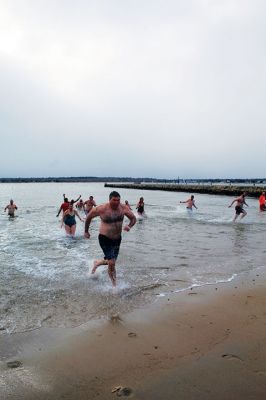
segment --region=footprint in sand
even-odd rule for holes
[[[233,360],[234,359],[239,360],[243,362],[243,358],[242,360],[239,356],[232,354],[223,354],[222,357],[229,360]]]
[[[256,374],[261,375],[266,375],[266,371],[255,371]]]
[[[116,386],[118,387],[114,387],[111,391],[113,393],[117,393],[115,394],[119,397],[126,396],[130,396],[132,393],[132,389],[128,387]]]
[[[128,335],[128,337],[137,337],[137,334],[134,332],[129,332]]]

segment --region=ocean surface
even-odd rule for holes
[[[181,193],[119,189],[122,201],[128,200],[134,210],[140,196],[144,196],[147,218],[138,221],[129,233],[124,232],[117,267],[117,288],[113,290],[105,266],[99,268],[94,279],[90,275],[93,259],[103,258],[98,242],[99,219],[92,220],[90,240],[83,238],[84,224],[77,220],[76,238],[66,237],[65,231],[60,226],[60,218],[55,218],[63,198],[63,192],[69,199],[77,198],[80,193],[84,201],[93,195],[97,204],[107,202],[110,189],[104,187],[103,183],[16,183],[14,184],[0,184],[1,223],[0,234],[0,334],[28,331],[42,327],[71,327],[78,326],[92,319],[108,318],[115,313],[125,313],[154,301],[160,297],[198,285],[216,284],[234,279],[237,275],[250,270],[265,267],[266,261],[265,239],[266,227],[266,213],[259,213],[257,199],[247,197],[247,217],[239,223],[232,223],[235,207],[227,208],[233,198],[229,197],[195,194],[195,201],[198,209],[188,213],[184,204],[179,204],[180,200],[186,200],[191,193]],[[3,211],[11,197],[18,206],[17,217],[11,220]]]

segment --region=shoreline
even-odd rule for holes
[[[266,275],[261,268],[238,276],[230,282],[191,288],[165,297],[161,297],[154,303],[125,315],[115,316],[110,320],[89,322],[77,328],[65,329],[51,329],[46,328],[25,334],[10,335],[10,356],[1,354],[0,372],[0,391],[2,400],[25,399],[96,399],[103,400],[111,399],[123,394],[120,389],[111,392],[119,386],[130,389],[129,397],[140,400],[149,399],[235,399],[261,399],[266,392],[266,367],[265,363],[266,351],[265,327],[266,323],[266,296],[265,291]],[[6,362],[14,360],[22,361],[22,366],[18,368],[7,368]],[[11,357],[12,344],[14,350]]]

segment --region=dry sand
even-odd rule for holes
[[[230,283],[200,287],[159,299],[155,304],[124,316],[116,316],[110,321],[100,321],[70,330],[41,330],[23,335],[16,335],[5,338],[2,334],[0,373],[0,400],[63,399],[89,400],[93,399],[106,400],[126,397],[139,400],[212,399],[218,400],[259,399],[266,399],[266,275],[261,271],[255,271],[249,274],[244,274]],[[22,365],[17,368],[7,368],[7,361],[21,360]]]

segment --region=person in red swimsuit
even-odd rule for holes
[[[266,211],[266,207],[265,203],[266,201],[265,196],[265,192],[262,192],[261,196],[259,198],[259,207],[260,211]]]
[[[79,197],[75,200],[72,199],[69,203],[67,196],[66,198],[64,193],[63,195],[64,201],[61,205],[59,210],[56,216],[57,218],[60,214],[62,210],[64,215],[64,212],[68,209],[70,204],[71,204],[75,205],[73,204],[79,201],[78,200],[82,197],[81,196],[80,194]]]

